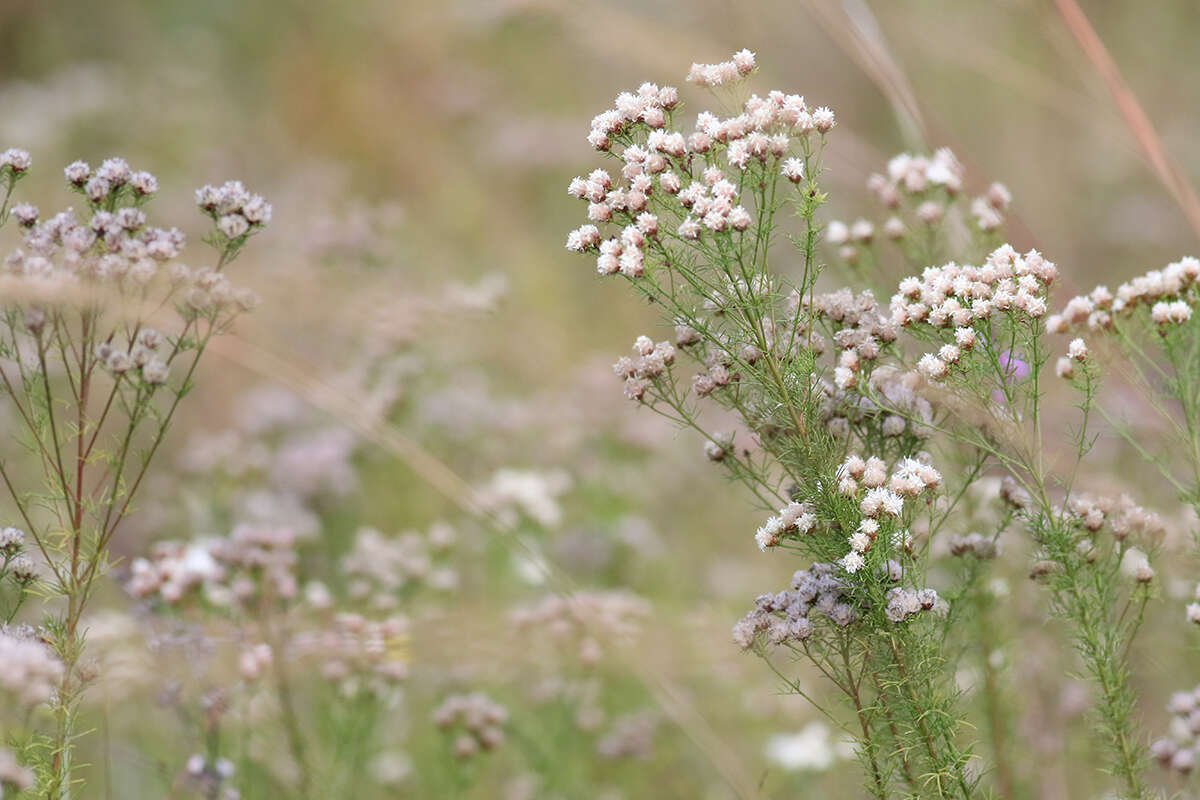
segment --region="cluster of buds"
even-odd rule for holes
[[[235,526],[228,537],[215,540],[210,544],[210,555],[225,569],[224,580],[233,599],[246,606],[252,606],[260,598],[272,600],[287,600],[296,596],[298,588],[295,572],[298,556],[295,548],[296,538],[294,530],[286,526],[241,523]]]
[[[158,191],[157,179],[151,173],[144,171],[134,171],[123,158],[108,158],[94,171],[87,162],[79,161],[73,162],[64,169],[64,176],[70,186],[84,196],[94,209],[102,208],[111,210],[124,202],[139,204]]]
[[[1123,552],[1120,564],[1120,570],[1123,575],[1142,584],[1147,584],[1154,580],[1156,573],[1149,561],[1149,557],[1138,548],[1130,547]],[[1088,559],[1094,558],[1093,554],[1093,546],[1091,540],[1083,539],[1078,544],[1078,551]]]
[[[222,250],[229,249],[236,250],[252,235],[258,232],[270,222],[272,215],[272,207],[262,196],[250,193],[241,182],[236,180],[227,182],[220,187],[205,185],[196,191],[196,205],[215,222],[214,243]]]
[[[795,572],[788,589],[775,594],[764,594],[757,598],[753,609],[734,625],[732,632],[735,643],[745,650],[753,646],[759,634],[765,633],[767,641],[776,645],[806,641],[815,633],[814,615],[825,618],[842,629],[858,619],[858,611],[846,600],[846,584],[834,575],[835,565],[827,563],[815,563],[808,569]]]
[[[1005,475],[1001,482],[999,496],[1003,504],[1017,511],[1028,509],[1032,502],[1029,492],[1019,484],[1017,480],[1010,475]]]
[[[670,342],[664,341],[654,343],[648,336],[639,336],[633,346],[634,357],[622,357],[613,366],[613,371],[625,381],[624,391],[627,398],[640,401],[650,385],[656,378],[660,377],[675,360],[675,348]]]
[[[453,742],[453,753],[457,758],[468,759],[482,751],[493,751],[504,741],[503,727],[508,721],[508,711],[482,693],[449,696],[433,713],[433,722],[444,730],[462,729]]]
[[[0,528],[0,579],[7,576],[21,588],[27,587],[36,579],[37,571],[34,562],[23,554],[23,549],[25,534],[19,529],[12,527]]]
[[[888,620],[897,624],[906,621],[909,617],[922,611],[937,610],[944,610],[947,604],[939,597],[937,591],[931,588],[927,588],[914,591],[895,586],[887,592],[887,601],[884,612]]]
[[[157,190],[157,181],[149,172],[133,171],[125,161],[114,157],[94,170],[85,162],[75,162],[64,170],[68,183],[88,198],[91,214],[83,221],[70,209],[41,220],[35,207],[23,203],[12,211],[25,230],[22,247],[5,258],[6,271],[54,299],[55,289],[75,285],[98,285],[144,297],[147,288],[165,271],[164,291],[168,300],[180,294],[179,312],[189,319],[201,316],[217,321],[256,308],[259,299],[251,290],[235,288],[219,269],[190,270],[174,261],[184,249],[184,235],[177,229],[150,227],[142,207]],[[215,193],[212,206],[204,209],[211,214],[236,205],[235,215],[247,228],[239,233],[226,223],[227,233],[216,231],[214,241],[227,261],[249,235],[268,224],[271,208],[260,197],[250,195],[235,181]],[[113,343],[100,358],[116,374],[138,366],[147,383],[163,383],[168,375],[163,361],[136,365],[134,341],[123,348]],[[34,307],[27,312],[26,325],[36,335],[46,323],[44,312]]]
[[[3,185],[7,198],[11,196],[16,185],[28,172],[32,165],[32,158],[27,151],[17,148],[10,148],[0,153],[0,185]],[[38,214],[37,208],[27,203],[21,203],[8,210],[6,201],[0,211],[0,224],[6,221],[9,215],[15,216],[22,227],[28,227],[36,221]],[[0,753],[8,752],[0,750]]]
[[[903,197],[922,198],[932,190],[941,190],[951,196],[957,195],[963,188],[964,171],[959,161],[949,148],[940,148],[931,156],[902,153],[891,158],[887,165],[886,176],[876,173],[868,177],[867,187],[885,207],[893,209],[899,207]]]
[[[147,384],[154,386],[165,383],[169,375],[169,364],[159,354],[159,349],[165,341],[164,337],[154,328],[143,328],[136,335],[133,346],[127,349],[116,346],[109,342],[100,343],[96,348],[95,355],[98,361],[115,376],[131,375],[136,374]]]
[[[264,677],[274,662],[274,652],[270,645],[264,642],[243,645],[238,661],[238,668],[241,675],[246,681],[257,681]]]
[[[711,439],[705,442],[703,448],[705,456],[708,460],[717,463],[722,462],[727,456],[735,451],[735,438],[733,434],[729,433],[719,433],[714,435]]]
[[[1059,314],[1051,315],[1047,321],[1047,330],[1053,333],[1065,333],[1086,325],[1089,330],[1104,330],[1110,328],[1117,319],[1130,317],[1140,308],[1147,309],[1150,321],[1164,331],[1175,325],[1179,325],[1190,320],[1196,299],[1196,285],[1200,275],[1200,260],[1193,257],[1186,257],[1167,265],[1163,270],[1153,270],[1120,285],[1114,294],[1107,286],[1097,286],[1089,294],[1073,297]]]
[[[1129,495],[1123,494],[1118,497],[1100,496],[1078,493],[1071,496],[1066,503],[1066,512],[1083,526],[1089,533],[1096,533],[1107,523],[1113,538],[1120,542],[1132,535],[1142,539],[1160,540],[1165,533],[1165,525],[1159,515],[1136,504]]]

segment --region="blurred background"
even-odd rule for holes
[[[702,442],[624,401],[608,367],[638,333],[657,333],[656,314],[561,247],[580,215],[564,187],[598,163],[585,140],[590,118],[644,80],[680,86],[692,61],[717,62],[743,46],[758,53],[754,91],[781,88],[838,113],[827,160],[831,218],[872,212],[863,181],[894,153],[950,146],[967,167],[970,191],[1003,180],[1015,197],[1009,230],[1017,249],[1040,248],[1063,270],[1066,292],[1138,274],[1196,250],[1196,231],[1154,174],[1101,79],[1051,2],[892,2],[651,0],[586,4],[564,0],[90,2],[74,1],[0,6],[0,145],[29,148],[36,170],[21,187],[45,211],[71,202],[59,169],[71,160],[120,156],[160,178],[155,220],[201,234],[192,189],[236,177],[274,203],[274,222],[235,267],[265,301],[208,360],[198,391],[172,434],[161,481],[115,547],[126,560],[149,552],[152,542],[229,533],[204,504],[257,469],[271,487],[308,480],[302,494],[319,532],[302,553],[302,570],[336,589],[363,526],[394,535],[446,522],[459,532],[452,582],[402,592],[399,609],[412,621],[404,652],[410,674],[362,755],[364,782],[338,785],[360,797],[789,797],[813,790],[851,796],[858,769],[835,729],[729,641],[728,628],[759,592],[781,587],[798,564],[760,554],[750,540],[760,514],[702,458]],[[1200,174],[1198,7],[1183,0],[1147,4],[1086,0],[1082,5],[1184,176]],[[144,666],[115,677],[86,746],[99,797],[190,796],[175,777],[212,730],[162,700],[162,674]],[[541,656],[515,638],[508,611],[565,588],[625,597],[644,634],[632,651]],[[1033,797],[1088,797],[1095,777],[1079,773],[1082,690],[1054,661],[1007,654],[1013,680],[1035,675],[1044,716],[1015,719],[1035,733],[1036,758],[1021,775]],[[509,708],[506,750],[456,778],[428,716],[447,694],[482,689]],[[280,796],[295,775],[280,745],[266,734],[231,756],[242,797]],[[293,426],[269,441],[270,459],[229,467],[239,451],[269,438],[251,419],[278,412]],[[1148,721],[1178,676],[1147,657]],[[338,703],[315,691],[302,705],[314,726]],[[115,585],[105,602],[124,614],[133,604]],[[467,500],[467,486],[494,501],[482,513]],[[684,87],[684,100],[697,112],[708,99]],[[532,675],[552,686],[531,700]],[[226,726],[253,728],[254,713]]]

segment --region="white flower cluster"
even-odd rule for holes
[[[865,517],[876,518],[882,514],[892,517],[899,517],[903,508],[903,499],[896,493],[888,489],[880,488],[868,488],[860,504],[860,510]]]
[[[936,469],[913,458],[905,458],[895,463],[889,485],[890,489],[900,495],[915,498],[924,492],[934,490],[941,485],[942,477]]]
[[[857,455],[850,455],[839,468],[837,475],[837,491],[844,496],[859,500],[859,510],[862,515],[858,529],[848,537],[849,551],[837,562],[847,573],[854,574],[866,566],[865,553],[870,549],[881,529],[880,519],[897,519],[902,515],[904,497],[914,498],[939,487],[943,478],[936,469],[913,458],[903,458],[895,464],[889,478],[885,462],[875,456],[865,460]],[[907,546],[907,534],[898,532],[895,544],[903,547]]]
[[[878,304],[870,291],[864,291],[856,296],[847,288],[832,293],[817,295],[810,304],[807,298],[788,297],[791,308],[798,301],[833,329],[833,341],[839,349],[837,363],[833,375],[833,383],[837,389],[844,390],[854,387],[865,364],[875,361],[880,356],[882,347],[895,341],[898,328],[882,315]]]
[[[981,267],[961,266],[954,263],[925,269],[921,276],[904,278],[891,301],[892,321],[901,326],[925,324],[938,329],[954,328],[954,341],[943,345],[936,353],[927,353],[918,361],[918,370],[927,378],[935,381],[944,378],[965,352],[973,349],[986,327],[981,327],[995,314],[1007,314],[1032,319],[1042,318],[1047,310],[1047,289],[1057,276],[1057,267],[1034,250],[1020,256],[1010,245],[1006,244],[992,252]]]
[[[817,524],[817,519],[809,503],[793,501],[780,510],[778,514],[771,517],[756,531],[755,540],[761,550],[776,546],[789,534],[805,535],[811,532]]]
[[[616,98],[613,109],[606,110],[593,118],[588,141],[596,150],[605,151],[610,149],[612,138],[627,132],[632,125],[643,123],[652,129],[661,129],[665,126],[668,113],[678,105],[679,99],[678,89],[670,86],[660,87],[652,83],[642,83],[637,92],[621,92]]]
[[[569,233],[565,247],[576,252],[597,251],[597,272],[606,275],[619,273],[633,279],[644,275],[647,249],[662,250],[661,236],[681,241],[695,241],[709,235],[729,235],[747,230],[754,223],[750,212],[739,203],[741,173],[756,163],[797,184],[804,175],[804,162],[788,155],[793,137],[829,131],[835,120],[828,108],[809,111],[802,96],[773,91],[764,98],[754,94],[744,103],[740,114],[724,119],[710,112],[699,113],[692,134],[667,129],[671,112],[678,105],[678,91],[646,82],[635,92],[623,92],[616,98],[615,107],[594,118],[588,139],[596,149],[612,152],[618,144],[623,165],[619,182],[601,168],[571,180],[567,193],[588,203],[589,223]],[[622,225],[619,235],[606,238],[597,225]],[[673,231],[659,230],[663,213],[678,221]]]
[[[1121,575],[1141,583],[1148,583],[1152,581],[1156,574],[1150,563],[1149,558],[1144,552],[1132,546],[1123,552],[1119,567]],[[1091,541],[1086,539],[1078,543],[1078,551],[1090,560],[1093,550]]]
[[[1150,749],[1152,756],[1163,766],[1173,771],[1184,774],[1192,772],[1200,755],[1200,685],[1192,690],[1175,692],[1167,703],[1166,710],[1171,716],[1170,726],[1167,736],[1152,743]]]
[[[662,341],[656,344],[648,336],[639,336],[633,345],[634,357],[622,357],[613,366],[614,373],[625,380],[625,396],[638,401],[643,397],[651,382],[660,376],[675,361],[675,348],[670,342]]]
[[[706,458],[713,462],[720,462],[724,460],[727,455],[733,452],[734,448],[734,437],[732,433],[715,433],[712,439],[705,442],[703,448]]]
[[[1047,330],[1054,333],[1065,333],[1086,324],[1090,330],[1102,330],[1111,327],[1115,317],[1132,315],[1138,308],[1148,308],[1151,322],[1161,327],[1186,323],[1191,317],[1196,298],[1196,287],[1200,274],[1200,260],[1193,257],[1185,257],[1159,270],[1153,270],[1120,285],[1114,293],[1105,286],[1099,285],[1088,294],[1074,297],[1066,304],[1061,313],[1050,316],[1047,321]]]
[[[1185,614],[1187,621],[1200,625],[1200,583],[1198,583],[1195,589],[1194,596],[1195,601],[1187,605],[1185,610]]]
[[[867,186],[885,207],[894,208],[900,204],[901,193],[909,195],[921,195],[930,189],[939,188],[954,196],[962,190],[964,175],[963,167],[950,149],[944,147],[937,150],[932,156],[914,155],[907,153],[898,154],[890,159],[887,166],[887,177],[875,174],[868,178]]]
[[[749,75],[756,67],[755,53],[747,49],[742,49],[733,55],[730,60],[713,64],[693,63],[687,77],[688,82],[705,87],[714,87],[732,83]]]
[[[956,200],[964,185],[964,169],[950,148],[941,148],[931,156],[902,153],[892,158],[887,165],[886,174],[874,173],[867,178],[867,188],[890,215],[879,227],[883,235],[891,241],[903,240],[909,234],[910,222],[933,227],[945,218],[949,206]],[[839,256],[850,264],[858,260],[860,247],[871,245],[877,229],[869,220],[861,218],[850,224],[834,220],[827,225],[825,237],[827,242],[839,248]],[[1011,195],[1003,184],[994,183],[981,195],[972,199],[969,213],[981,231],[995,231],[1003,225],[1005,213],[1011,201]]]
[[[728,385],[736,379],[736,373],[731,373],[725,362],[715,353],[709,355],[706,361],[708,365],[706,371],[693,376],[692,381],[693,390],[699,398],[707,396],[717,389]]]
[[[541,527],[552,528],[557,526],[563,521],[563,511],[558,497],[570,487],[571,479],[566,472],[559,470],[536,471],[505,467],[497,470],[489,481],[476,489],[475,498],[485,512],[495,515],[501,525],[508,527],[516,525],[523,514]]]
[[[287,526],[239,523],[228,537],[192,543],[163,542],[156,545],[150,558],[137,558],[131,566],[131,575],[125,586],[136,597],[151,597],[168,604],[176,604],[184,600],[193,589],[202,590],[206,601],[218,606],[251,605],[261,597],[288,599],[297,595],[295,532]]]

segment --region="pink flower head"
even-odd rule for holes
[[[1006,383],[1010,385],[1028,378],[1031,373],[1030,365],[1022,359],[1006,349],[1000,353],[998,357],[999,364],[1004,373]],[[997,389],[992,392],[992,401],[999,403],[1004,402],[1005,394],[1002,390]]]
[[[1012,381],[1020,381],[1030,376],[1030,365],[1019,357],[1009,351],[1005,350],[1000,353],[998,358],[1000,366],[1005,372],[1005,377]]]

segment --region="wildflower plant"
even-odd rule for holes
[[[931,500],[945,487],[923,449],[923,404],[905,373],[878,363],[896,341],[898,326],[884,316],[870,294],[817,295],[819,210],[827,198],[821,183],[823,150],[836,118],[828,108],[812,108],[797,94],[751,95],[730,117],[702,111],[691,134],[673,130],[682,116],[675,89],[646,85],[617,97],[616,107],[594,119],[590,143],[619,163],[619,180],[601,168],[571,182],[569,193],[588,202],[588,218],[615,230],[607,236],[593,223],[570,234],[567,248],[595,254],[600,274],[618,274],[661,307],[676,331],[672,342],[639,337],[632,355],[615,364],[629,398],[705,436],[708,457],[724,465],[772,513],[754,537],[762,550],[790,549],[814,562],[783,591],[762,596],[734,631],[736,641],[775,662],[781,654],[808,661],[838,688],[854,709],[854,733],[872,794],[883,799],[897,790],[934,796],[971,796],[976,779],[965,769],[971,752],[958,741],[959,720],[935,643],[944,601],[926,583],[927,549],[911,533],[915,523],[939,512]],[[724,64],[693,66],[692,75],[701,85],[726,87],[754,71],[754,54],[744,50]],[[737,413],[753,443],[706,430],[697,409],[703,399]],[[800,227],[790,238],[799,255],[799,276],[791,286],[773,265],[780,260],[780,222],[790,211]],[[829,339],[838,347],[835,367],[821,359]],[[699,368],[688,384],[681,374],[685,358]]]
[[[155,177],[113,157],[94,169],[80,161],[65,168],[66,182],[79,197],[78,206],[48,217],[24,202],[3,213],[23,230],[21,244],[5,259],[3,324],[0,328],[0,379],[27,458],[14,451],[6,452],[0,471],[18,532],[5,532],[5,569],[22,583],[22,592],[40,595],[47,607],[41,635],[63,667],[51,697],[52,731],[30,736],[25,753],[36,767],[39,791],[53,799],[76,796],[73,745],[83,733],[78,724],[81,700],[93,674],[86,658],[84,614],[110,564],[110,543],[130,511],[181,402],[193,387],[197,366],[211,340],[258,303],[254,293],[232,284],[224,269],[270,218],[270,205],[235,182],[200,190],[197,202],[214,223],[209,238],[218,252],[213,266],[191,270],[177,262],[185,240],[179,229],[151,227],[145,210],[158,190]],[[8,151],[2,173],[9,196],[15,183],[31,169],[28,153]],[[27,556],[8,553],[21,545],[38,561],[34,577]]]
[[[589,222],[568,235],[567,249],[594,256],[598,273],[621,277],[660,309],[674,337],[641,336],[614,367],[628,399],[704,436],[706,455],[747,488],[768,517],[753,537],[763,551],[789,550],[809,561],[783,590],[762,595],[733,631],[736,643],[763,656],[791,690],[806,693],[785,662],[807,661],[848,701],[848,718],[826,707],[822,697],[805,695],[854,736],[872,796],[969,797],[985,791],[966,711],[951,682],[962,643],[987,634],[994,603],[982,583],[1005,530],[1019,532],[1033,556],[1030,576],[1045,586],[1050,612],[1067,623],[1083,670],[1096,687],[1096,736],[1112,755],[1107,767],[1125,797],[1149,797],[1144,739],[1136,720],[1129,654],[1157,585],[1150,561],[1163,537],[1164,523],[1129,497],[1092,496],[1079,490],[1082,463],[1093,447],[1101,371],[1084,338],[1072,339],[1053,368],[1074,390],[1081,421],[1062,438],[1043,430],[1053,335],[1083,324],[1116,338],[1163,410],[1190,445],[1189,470],[1195,472],[1197,386],[1192,294],[1199,264],[1190,258],[1122,286],[1115,296],[1103,287],[1050,315],[1057,266],[1037,251],[1020,252],[1003,241],[1003,221],[1012,197],[1002,184],[991,184],[967,205],[964,170],[950,151],[896,157],[867,186],[890,216],[879,228],[867,220],[822,223],[822,154],[836,122],[832,112],[785,93],[749,94],[739,85],[755,68],[754,54],[744,50],[722,64],[693,66],[688,79],[738,103],[727,116],[701,111],[689,133],[676,89],[646,83],[594,119],[588,142],[615,165],[571,180],[568,193],[586,203]],[[986,737],[1000,790],[1011,795],[1014,777],[1000,699],[992,691]],[[819,292],[823,251],[831,245],[848,278],[869,288]],[[1005,475],[998,514],[982,514],[970,499],[983,477]],[[732,434],[708,430],[705,405],[730,411],[743,429]],[[893,282],[877,229],[896,246],[901,264],[919,273]],[[1195,504],[1194,482],[1177,481],[1182,497]],[[873,289],[895,292],[886,307],[876,302]],[[939,562],[943,552],[961,559],[949,572]],[[1159,355],[1146,355],[1145,340],[1159,343]],[[985,532],[957,533],[986,522]]]

